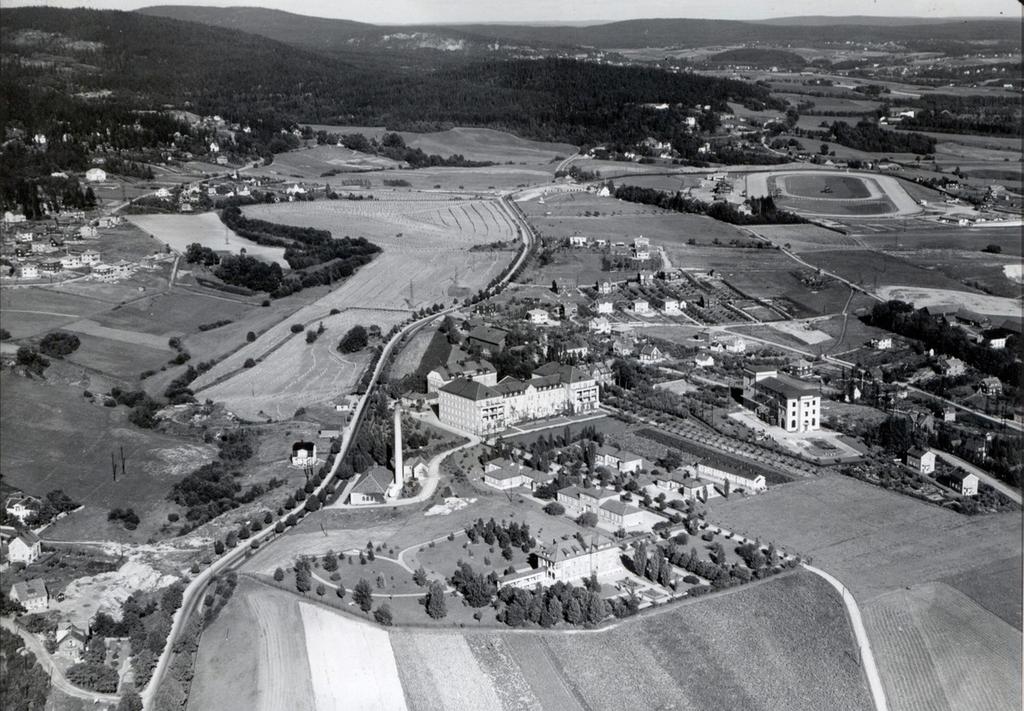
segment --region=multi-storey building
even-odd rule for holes
[[[744,398],[756,411],[759,417],[770,424],[778,426],[789,432],[811,431],[820,429],[820,396],[818,388],[815,384],[784,374],[780,374],[776,368],[769,366],[754,366],[744,369]]]
[[[439,417],[443,424],[479,435],[495,434],[518,422],[562,414],[574,414],[595,411],[599,405],[599,387],[592,373],[581,368],[553,363],[549,363],[535,370],[529,381],[506,377],[493,386],[459,377],[438,390]]]

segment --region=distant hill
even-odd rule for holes
[[[968,22],[989,21],[994,18],[988,17],[891,17],[855,15],[853,16],[799,16],[776,18],[754,21],[759,24],[780,25],[795,27],[802,26],[847,26],[851,25],[867,27],[873,26],[889,27],[946,24],[968,21]]]
[[[538,48],[589,47],[603,49],[620,49],[650,47],[686,47],[740,44],[782,44],[816,41],[1004,40],[1020,42],[1020,26],[1018,20],[982,19],[883,22],[878,18],[792,18],[794,24],[787,25],[778,20],[752,22],[677,18],[640,19],[585,26],[548,26],[504,24],[465,24],[455,25],[379,26],[255,8],[202,8],[190,6],[153,6],[136,12],[242,30],[306,48],[332,50],[387,47],[457,49],[480,51],[496,43],[515,47]]]
[[[781,50],[754,48],[741,48],[726,51],[709,56],[706,61],[714,64],[743,65],[761,67],[777,67],[797,69],[804,67],[807,63],[805,59],[796,53]]]

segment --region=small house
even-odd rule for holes
[[[48,610],[49,598],[44,579],[37,578],[14,583],[11,588],[9,595],[10,599],[18,602],[30,613]]]
[[[40,511],[41,501],[35,497],[19,492],[8,497],[5,502],[4,508],[6,513],[10,516],[17,519],[24,524],[26,519]]]
[[[303,441],[293,443],[291,450],[291,465],[299,467],[315,466],[317,459],[317,450],[315,442]]]
[[[646,344],[638,351],[638,357],[641,363],[650,364],[661,362],[665,360],[665,355],[655,344]]]
[[[88,634],[77,626],[73,624],[59,627],[56,633],[55,639],[56,645],[56,653],[75,661],[81,658],[85,651],[88,640]]]
[[[978,493],[979,479],[977,475],[957,469],[955,469],[942,477],[944,483],[961,495],[966,496],[976,496]]]
[[[597,287],[598,294],[603,295],[607,295],[611,294],[613,290],[613,286],[611,282],[607,280],[604,280],[597,283]]]
[[[535,325],[548,325],[552,322],[548,310],[537,308],[539,309],[532,309],[527,312],[527,315],[529,322]]]
[[[569,242],[570,246],[575,247],[587,247],[589,241],[588,237],[581,235],[573,235],[569,237]]]
[[[631,308],[632,312],[638,315],[649,315],[651,312],[651,308],[649,302],[644,299],[634,299],[631,304]]]
[[[7,558],[12,563],[21,563],[29,565],[38,559],[41,554],[41,540],[35,533],[29,530],[20,531],[7,542]]]
[[[378,465],[370,468],[352,489],[349,495],[349,504],[354,505],[384,504],[389,489],[395,481],[392,471]]]
[[[595,462],[598,466],[602,466],[622,472],[635,472],[639,470],[643,467],[643,460],[641,456],[625,450],[606,446],[599,447],[596,455]]]
[[[617,499],[603,502],[598,508],[597,513],[599,522],[616,527],[627,528],[644,524],[644,512],[636,506]]]
[[[588,329],[599,335],[606,335],[611,333],[611,325],[607,318],[601,317],[594,317],[588,323]]]
[[[906,452],[906,463],[908,467],[921,474],[932,474],[935,470],[935,465],[936,457],[933,451],[914,447]]]
[[[998,377],[993,376],[989,376],[981,379],[980,389],[982,393],[987,396],[997,396],[1002,394],[1002,383]]]
[[[614,301],[607,299],[602,299],[597,301],[596,306],[596,310],[598,314],[610,314],[614,312]]]

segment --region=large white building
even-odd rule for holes
[[[497,386],[497,372],[493,365],[484,359],[473,359],[466,354],[464,358],[456,359],[450,359],[447,364],[431,370],[427,375],[427,393],[434,393],[455,380],[459,378],[467,379],[490,386]]]
[[[582,545],[575,539],[549,547],[540,547],[536,553],[538,567],[507,575],[500,579],[499,587],[510,586],[524,588],[534,588],[537,584],[551,585],[557,582],[577,583],[593,574],[600,575],[613,571],[621,567],[620,559],[622,552],[618,546],[612,543],[601,543],[593,542],[589,545]]]
[[[439,418],[445,425],[480,435],[495,434],[518,422],[556,415],[592,412],[599,407],[599,387],[591,372],[578,367],[549,363],[536,369],[529,380],[506,377],[493,386],[463,378],[457,378],[438,390]]]
[[[820,429],[820,414],[821,410],[819,389],[815,384],[784,374],[780,374],[776,368],[769,366],[752,366],[744,369],[744,398],[756,411],[759,417],[769,423],[780,427],[789,432],[813,431]]]

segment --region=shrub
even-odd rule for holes
[[[56,358],[61,358],[72,353],[78,349],[80,345],[80,339],[76,335],[69,333],[57,331],[48,334],[39,342],[39,351],[45,355]]]
[[[302,333],[305,329],[302,324],[292,324],[290,328],[292,334]]]
[[[113,669],[101,664],[85,662],[73,665],[66,670],[65,676],[74,684],[83,688],[102,693],[112,693],[116,692],[119,680],[118,673]]]
[[[393,621],[391,610],[388,604],[384,603],[377,608],[374,612],[374,620],[383,626],[391,626]]]
[[[586,512],[577,517],[576,522],[581,526],[590,528],[596,526],[598,519],[596,514],[592,512]]]
[[[543,509],[546,513],[553,516],[565,514],[565,509],[563,505],[557,502],[549,502]]]
[[[255,366],[256,362],[253,358],[249,358],[245,360],[244,364],[243,364],[245,368],[251,368]]]
[[[356,325],[351,328],[341,340],[338,346],[338,350],[344,353],[354,353],[366,347],[368,343],[368,339],[366,329],[360,325]]]

